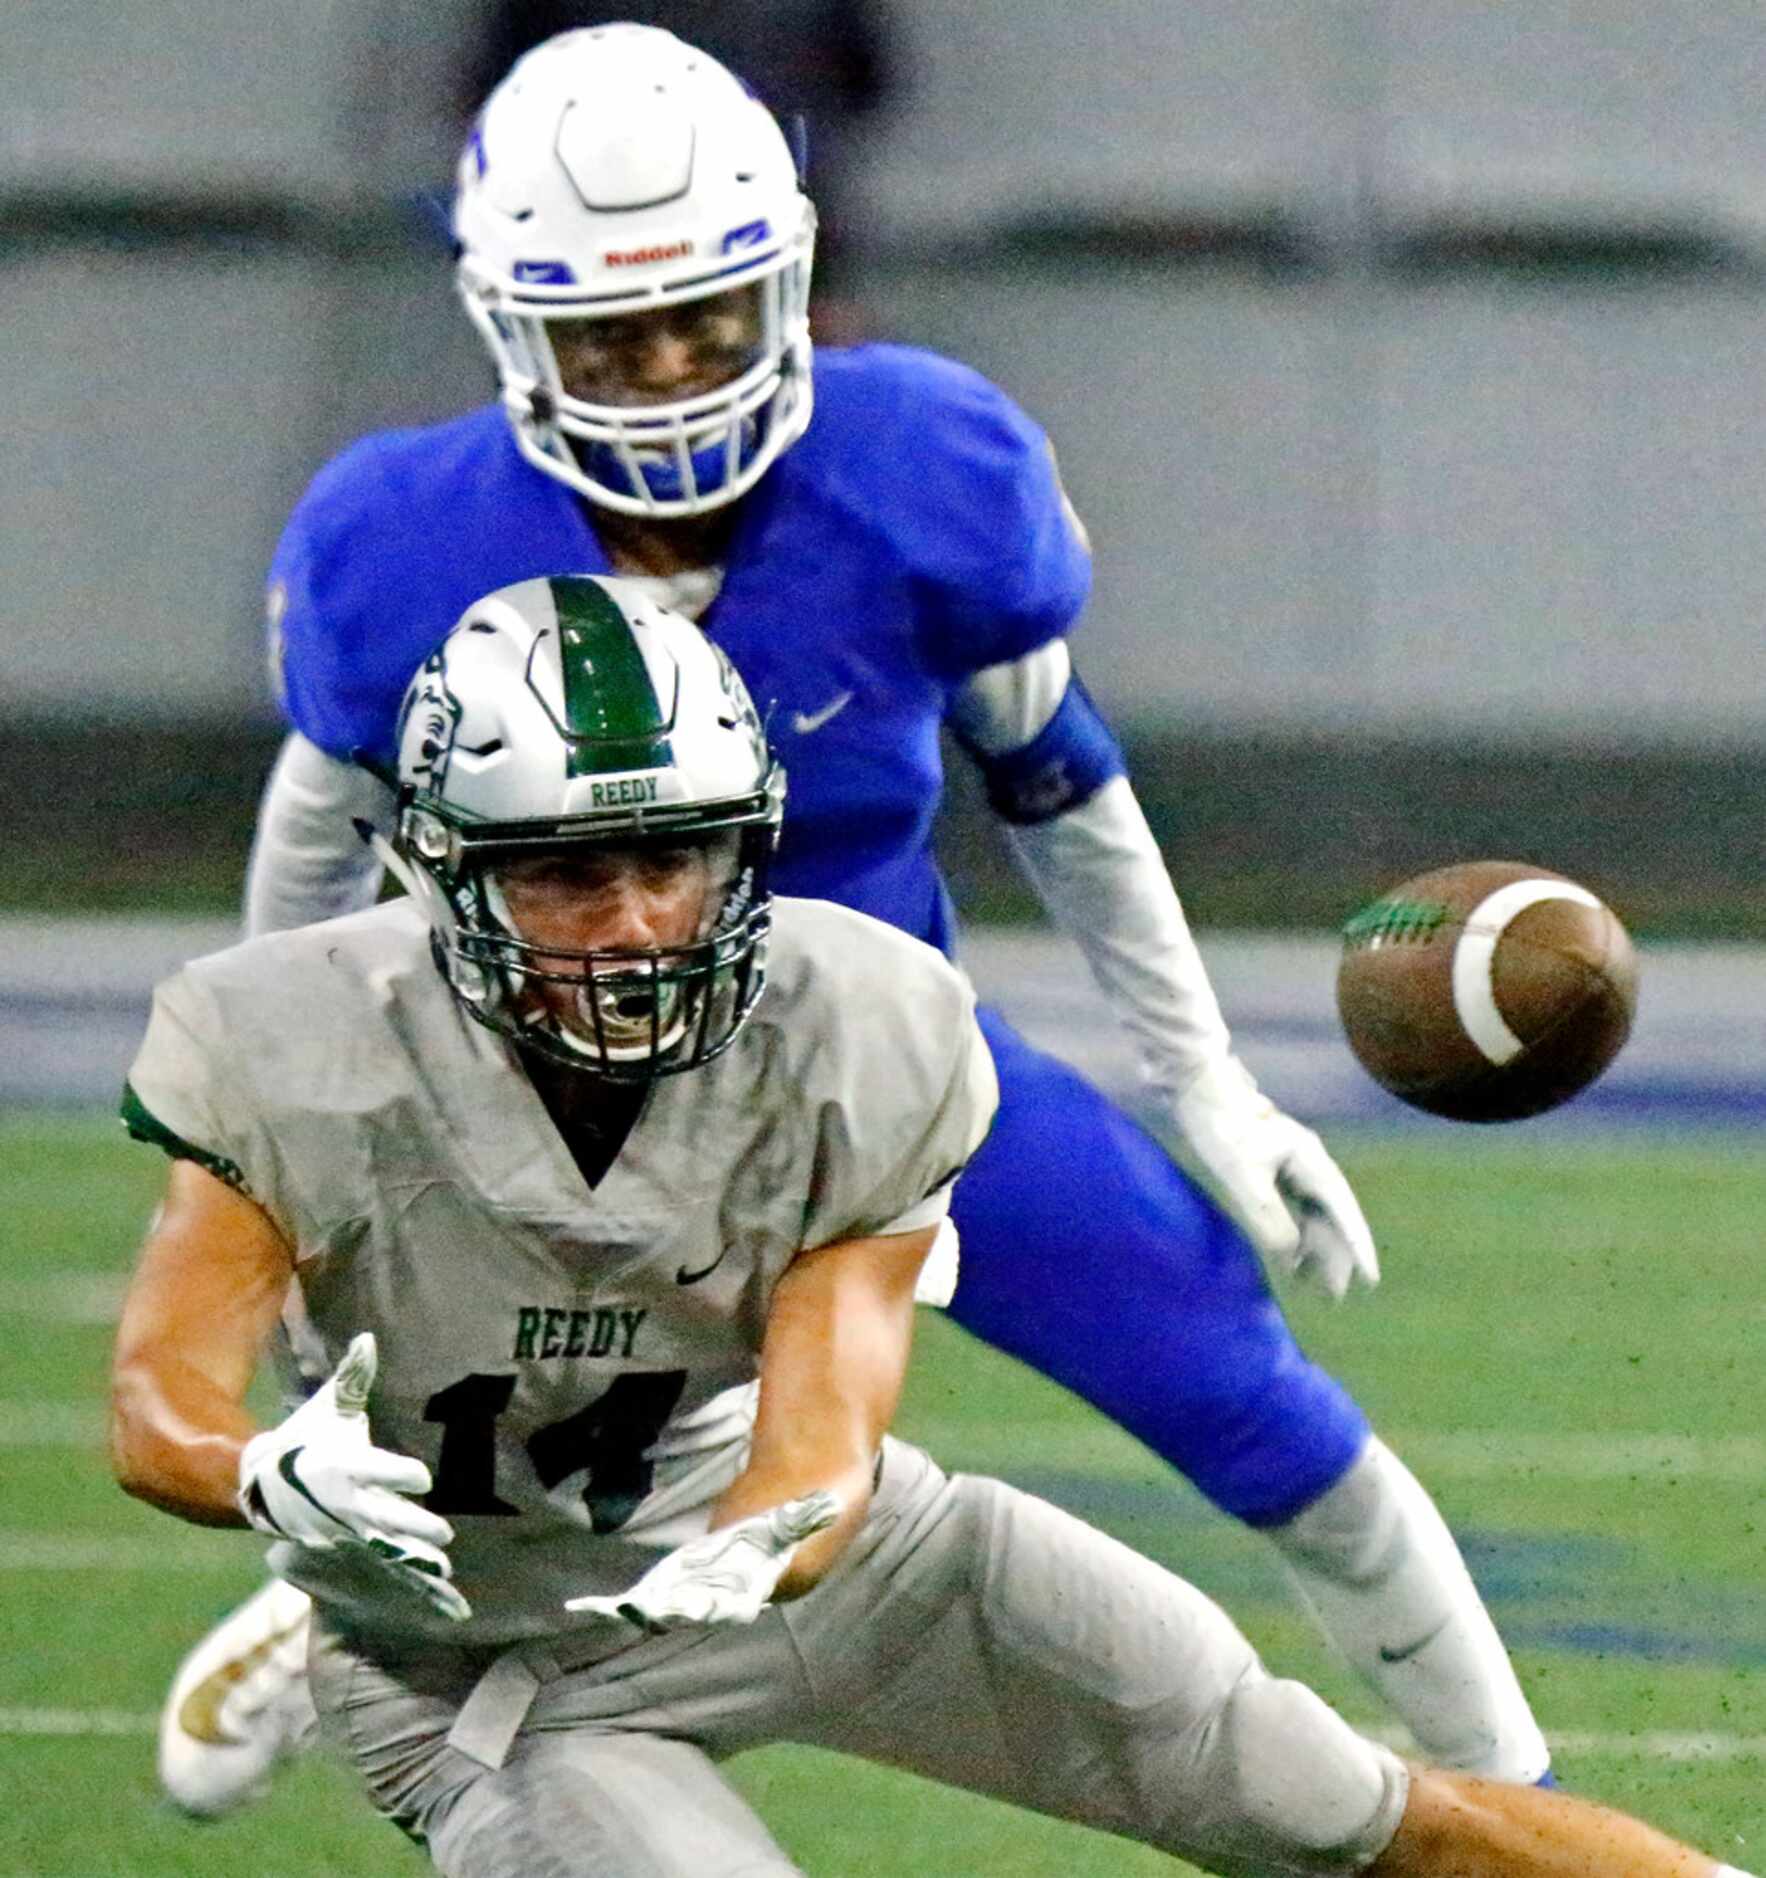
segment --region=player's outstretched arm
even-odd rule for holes
[[[830,1491],[840,1505],[836,1521],[800,1546],[778,1583],[777,1597],[801,1596],[826,1573],[867,1516],[878,1450],[895,1416],[911,1348],[916,1280],[936,1237],[936,1226],[920,1230],[838,1242],[800,1254],[774,1291],[762,1353],[758,1413],[748,1466],[723,1494],[713,1515],[713,1531],[813,1491]]]
[[[1149,1119],[1167,1147],[1239,1223],[1263,1257],[1285,1271],[1304,1273],[1339,1297],[1355,1281],[1375,1283],[1379,1273],[1371,1233],[1352,1191],[1316,1134],[1275,1110],[1233,1055],[1229,1033],[1175,889],[1127,776],[1114,738],[1070,670],[1065,647],[1057,640],[1019,659],[977,672],[952,700],[952,726],[980,767],[1015,856],[1053,919],[1076,940],[1113,1009],[1136,1040],[1152,1103]]]
[[[1100,986],[1137,1043],[1149,1097],[1146,1119],[1164,1145],[1238,1223],[1264,1259],[1284,1272],[1305,1276],[1338,1298],[1355,1282],[1375,1284],[1380,1274],[1372,1234],[1355,1194],[1316,1133],[1284,1114],[1263,1094],[1235,1054],[1198,949],[1150,829],[1126,776],[1116,776],[1083,802],[1045,821],[1012,827],[1012,845],[1054,917],[1079,943]]]
[[[654,1634],[681,1624],[752,1623],[771,1602],[807,1592],[826,1572],[862,1522],[869,1505],[877,1452],[896,1407],[910,1344],[916,1279],[937,1234],[935,1228],[840,1242],[801,1255],[775,1290],[762,1355],[760,1401],[748,1465],[717,1502],[707,1534],[671,1552],[625,1592],[567,1600],[570,1613],[620,1618]]]
[[[121,1317],[113,1368],[111,1441],[114,1471],[125,1490],[183,1518],[210,1525],[250,1525],[271,1536],[311,1548],[359,1547],[450,1618],[469,1615],[466,1602],[448,1581],[448,1523],[407,1497],[429,1491],[429,1472],[421,1461],[373,1447],[365,1407],[376,1364],[373,1337],[358,1337],[333,1377],[277,1427],[260,1432],[244,1405],[256,1362],[293,1279],[294,1257],[275,1224],[255,1202],[191,1160],[171,1162],[166,1199],[147,1237]]]
[[[237,1496],[240,1452],[257,1430],[243,1403],[261,1350],[275,1322],[294,1272],[293,1254],[273,1222],[254,1201],[190,1159],[171,1161],[165,1197],[146,1237],[122,1312],[113,1358],[111,1447],[114,1470],[124,1490],[188,1520],[221,1527],[246,1524]]]

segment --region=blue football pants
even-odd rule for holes
[[[1279,1526],[1340,1480],[1368,1438],[1368,1422],[1345,1389],[1303,1354],[1269,1289],[1259,1259],[1243,1235],[1137,1123],[1070,1067],[1031,1046],[993,1010],[983,1009],[980,1022],[998,1068],[1001,1101],[994,1127],[957,1186],[952,1213],[961,1238],[961,1276],[949,1315],[973,1334],[1067,1387],[1152,1448],[1224,1511],[1253,1526]]]

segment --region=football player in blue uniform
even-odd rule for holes
[[[497,365],[501,401],[436,427],[367,436],[320,473],[290,519],[270,571],[269,618],[290,734],[267,788],[247,888],[248,926],[265,931],[357,909],[376,894],[380,865],[357,831],[387,827],[397,708],[410,674],[471,601],[494,588],[561,571],[639,576],[729,653],[761,708],[791,778],[777,888],[837,900],[950,950],[954,922],[930,846],[945,725],[978,765],[1013,849],[1137,1041],[1146,1080],[1146,1125],[986,1013],[1001,1086],[1000,1116],[956,1200],[963,1269],[951,1311],[961,1324],[1092,1402],[1276,1546],[1329,1634],[1439,1764],[1517,1781],[1544,1777],[1548,1751],[1444,1521],[1341,1386],[1301,1353],[1263,1271],[1305,1274],[1336,1295],[1378,1276],[1372,1237],[1352,1192],[1316,1135],[1273,1108],[1241,1065],[1113,737],[1072,670],[1065,640],[1087,597],[1090,554],[1042,432],[974,371],[921,351],[876,345],[812,355],[806,313],[815,217],[778,124],[721,66],[660,30],[614,24],[561,35],[522,59],[488,101],[462,156],[455,211],[459,290]],[[162,1727],[162,1776],[181,1804],[211,1814],[238,1803],[301,1730],[298,1594],[274,1586],[204,1640],[179,1672]]]

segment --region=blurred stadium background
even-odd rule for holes
[[[680,1],[793,76],[780,42],[890,27],[877,108],[831,111],[839,188],[841,327],[948,349],[1001,379],[1049,429],[1098,549],[1097,597],[1078,649],[1089,681],[1137,748],[1140,781],[1198,916],[1211,925],[1331,925],[1370,884],[1455,852],[1530,853],[1591,877],[1647,932],[1735,936],[1765,925],[1766,535],[1766,347],[1766,34],[1745,0],[1675,10],[1619,0],[1540,5],[1360,0],[1100,0],[1076,14],[1050,0]],[[361,429],[446,415],[487,395],[490,368],[452,298],[436,213],[493,13],[489,0],[338,0],[299,9],[139,0],[96,11],[25,0],[0,14],[0,207],[9,343],[0,359],[1,549],[10,900],[160,907],[169,889],[217,911],[231,905],[254,795],[275,735],[257,628],[262,570],[283,516],[318,463]],[[983,866],[968,891],[1019,907],[1002,873]]]
[[[1389,1284],[1351,1320],[1298,1309],[1443,1496],[1580,1785],[1664,1813],[1689,1834],[1745,1828],[1761,1750],[1757,1417],[1759,1125],[1766,1108],[1766,208],[1766,25],[1756,4],[1409,0],[962,0],[681,0],[626,9],[751,49],[811,110],[811,186],[836,211],[826,330],[933,345],[988,370],[1048,427],[1098,555],[1079,664],[1118,726],[1248,1057],[1282,1100],[1342,1130],[1387,1248]],[[475,0],[325,0],[303,7],[127,0],[100,10],[23,0],[1,11],[0,690],[0,1189],[18,1253],[0,1299],[13,1349],[0,1408],[0,1469],[22,1484],[0,1531],[0,1576],[38,1644],[0,1684],[0,1875],[415,1869],[349,1812],[315,1771],[259,1826],[204,1837],[153,1811],[145,1732],[160,1683],[195,1628],[252,1580],[249,1559],[121,1503],[101,1478],[93,1403],[118,1275],[154,1178],[83,1113],[110,1098],[157,973],[229,932],[258,789],[280,733],[262,672],[261,573],[286,511],[319,463],[361,430],[440,417],[489,395],[490,370],[453,299],[437,209],[487,45],[559,9]],[[1535,858],[1605,893],[1646,944],[1639,1032],[1606,1083],[1518,1139],[1408,1119],[1354,1071],[1331,1020],[1331,931],[1371,890],[1447,857]],[[933,1328],[914,1423],[950,1459],[1015,1472],[1225,1592],[1259,1638],[1338,1690],[1262,1564],[1088,1417]],[[814,1870],[871,1872],[880,1831],[913,1871],[1150,1871],[1135,1854],[1036,1835],[848,1773],[862,1804],[831,1830],[808,1775],[764,1760],[753,1775]],[[1013,926],[1030,912],[958,771],[944,848],[977,932],[975,969],[1027,1025],[1115,1084],[1130,1066],[1071,957]],[[97,1848],[78,1826],[97,1796],[119,1797],[131,1823]],[[844,38],[866,55],[838,82],[804,62]],[[1539,1378],[1577,1351],[1555,1394]]]

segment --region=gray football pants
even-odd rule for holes
[[[356,1762],[379,1809],[426,1845],[448,1878],[748,1878],[797,1870],[713,1763],[736,1751],[783,1740],[843,1751],[1162,1847],[1219,1874],[1332,1874],[1358,1870],[1388,1844],[1406,1804],[1407,1772],[1391,1753],[1360,1738],[1305,1688],[1269,1677],[1227,1616],[1187,1583],[1046,1504],[990,1479],[945,1476],[919,1450],[890,1440],[872,1515],[834,1571],[808,1597],[768,1610],[754,1626],[676,1631],[598,1656],[577,1636],[496,1653],[344,1636],[315,1625],[312,1686],[327,1734]]]

